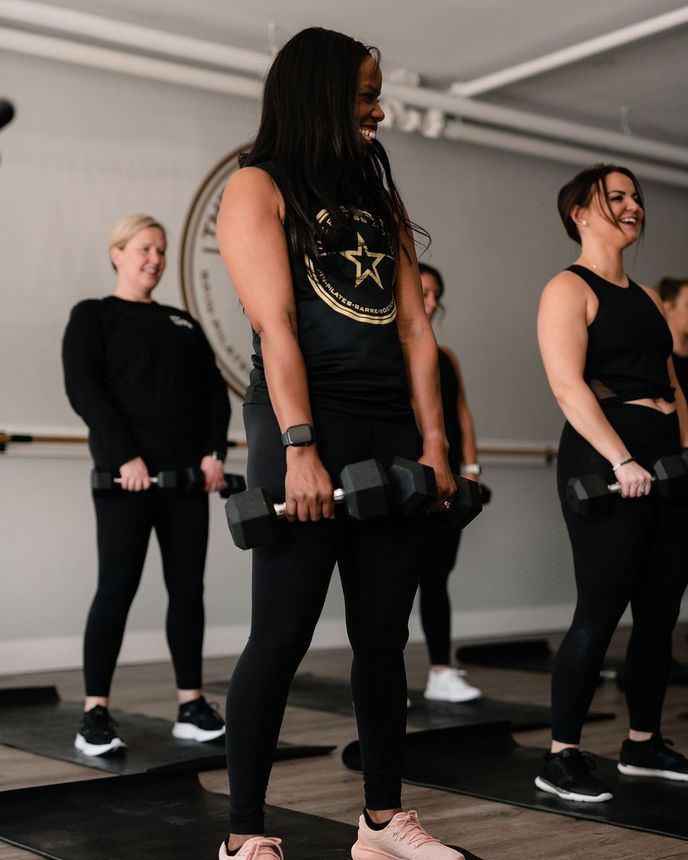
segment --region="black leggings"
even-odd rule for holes
[[[199,689],[202,685],[202,645],[204,625],[203,580],[208,531],[208,497],[203,493],[186,495],[152,488],[138,493],[120,492],[94,497],[96,515],[99,565],[98,586],[88,617],[84,642],[84,671],[87,695],[107,697],[123,637],[127,616],[140,581],[151,530],[155,529],[161,552],[168,601],[166,631],[179,689]]]
[[[400,807],[402,757],[406,716],[406,683],[403,653],[408,636],[408,623],[422,558],[425,525],[423,519],[405,520],[390,516],[359,522],[345,517],[338,508],[336,520],[304,523],[281,523],[276,543],[253,550],[252,616],[250,638],[233,674],[227,698],[227,752],[230,788],[231,832],[239,834],[264,833],[263,811],[267,786],[290,683],[309,645],[324,602],[333,569],[337,563],[345,599],[347,631],[353,651],[351,683],[362,753],[366,805],[373,810]],[[343,465],[374,457],[387,466],[396,454],[418,460],[422,446],[415,424],[367,421],[320,415],[315,419],[319,456],[336,484]],[[249,405],[243,408],[248,442],[248,485],[263,487],[277,502],[284,499],[285,458],[276,421],[270,406]]]
[[[581,729],[595,690],[606,651],[619,620],[630,601],[634,620],[626,657],[625,692],[632,730],[658,733],[669,672],[672,633],[688,578],[686,527],[688,511],[687,503],[663,501],[652,495],[639,499],[615,499],[610,517],[586,520],[569,512],[564,496],[567,478],[588,473],[603,474],[610,484],[615,480],[609,463],[567,424],[562,434],[558,460],[559,491],[573,551],[578,598],[572,625],[563,640],[555,660],[552,683],[553,739],[574,745],[580,742]],[[652,408],[627,404],[606,408],[606,415],[640,465],[649,469],[660,456],[679,452],[680,446],[677,414],[666,415]]]
[[[431,665],[449,665],[451,661],[450,653],[451,643],[451,606],[448,591],[448,579],[455,564],[462,532],[438,517],[431,517],[428,524],[424,565],[420,578],[420,616]]]

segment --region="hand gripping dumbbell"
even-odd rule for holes
[[[621,486],[618,482],[608,485],[604,476],[590,474],[569,479],[566,489],[566,500],[572,512],[586,518],[600,518],[608,515],[611,511],[613,495],[621,492]],[[688,496],[688,454],[685,450],[681,455],[672,455],[660,458],[652,467],[652,491],[661,498],[667,499]]]
[[[248,549],[269,544],[276,538],[278,519],[285,516],[286,503],[274,503],[270,496],[261,488],[254,488],[231,496],[225,506],[227,521],[234,542],[240,549]],[[340,474],[341,488],[334,490],[334,502],[345,504],[348,515],[355,519],[362,520],[386,514],[389,510],[389,483],[383,467],[373,459],[347,465]]]
[[[117,474],[111,471],[104,471],[93,469],[91,472],[91,487],[94,492],[99,493],[107,493],[118,489],[121,484],[122,480]],[[156,476],[150,476],[150,481],[161,489],[177,489],[180,487],[178,470],[164,470],[159,472]]]
[[[434,470],[427,465],[401,457],[396,457],[388,471],[392,492],[392,510],[404,516],[416,516],[427,512],[436,501],[437,491]],[[479,484],[461,476],[453,475],[457,490],[449,507],[438,512],[445,521],[460,529],[469,524],[482,510],[482,505]]]
[[[202,491],[205,487],[205,475],[199,467],[193,466],[180,470],[180,488],[186,492]],[[219,491],[220,497],[228,499],[231,495],[246,490],[245,478],[241,475],[226,473],[222,476],[226,484],[225,488]]]

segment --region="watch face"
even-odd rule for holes
[[[312,428],[306,424],[300,424],[288,428],[287,433],[289,440],[289,444],[295,446],[301,446],[310,444],[313,440],[313,435]]]

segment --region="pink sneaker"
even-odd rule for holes
[[[440,843],[438,839],[429,835],[420,824],[416,810],[411,810],[397,813],[383,830],[377,831],[369,828],[362,814],[359,819],[358,838],[351,851],[352,860],[465,860],[464,855],[451,848]]]
[[[273,837],[257,836],[249,839],[245,842],[237,854],[231,856],[248,860],[284,860],[284,856],[280,847],[281,843],[281,839]],[[225,843],[223,842],[220,847],[219,854],[219,860],[232,860],[232,858],[227,852]]]

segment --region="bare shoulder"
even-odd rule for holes
[[[281,192],[271,176],[268,172],[258,167],[248,166],[235,171],[228,180],[223,196],[223,210],[231,205],[234,209],[239,205],[243,210],[254,210],[258,213],[270,211],[279,215],[282,221],[284,217],[284,202]]]

